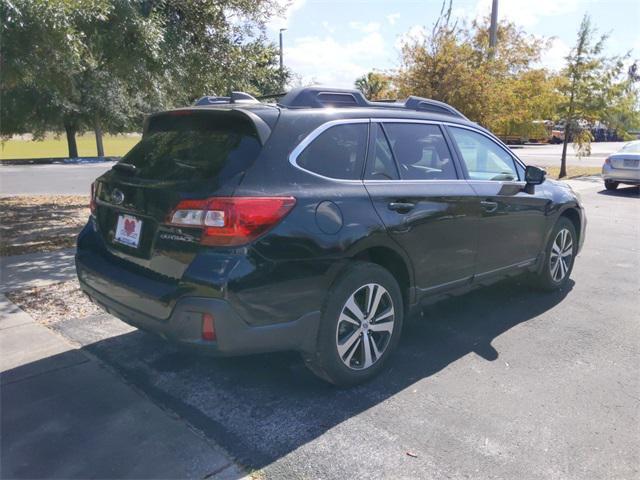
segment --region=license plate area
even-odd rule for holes
[[[638,168],[640,165],[640,160],[638,159],[624,159],[624,163],[623,164],[625,168]]]
[[[123,214],[118,214],[114,237],[114,241],[123,245],[133,248],[138,248],[141,239],[143,222],[142,220],[131,215]]]

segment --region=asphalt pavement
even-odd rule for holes
[[[0,163],[0,196],[21,195],[89,195],[92,182],[98,177],[111,168],[114,162],[108,162],[77,164],[22,165],[4,165]]]
[[[112,167],[113,162],[75,164],[27,165],[16,166],[10,165],[0,165],[0,196],[17,195],[25,194],[30,195],[52,194],[69,195],[88,195],[90,191],[90,184],[100,175]],[[562,145],[527,145],[514,147],[514,153],[527,164],[539,166],[559,166],[560,162]],[[572,147],[568,147],[568,165],[601,167],[605,157],[621,148],[623,142],[592,143],[592,157],[577,158]]]
[[[162,408],[173,413],[219,444],[246,468],[267,479],[417,478],[576,479],[638,478],[640,462],[640,309],[637,301],[640,288],[640,196],[637,188],[631,187],[608,193],[599,180],[571,182],[581,193],[589,221],[584,249],[577,259],[571,282],[563,292],[540,293],[522,279],[509,280],[427,308],[424,319],[408,326],[388,370],[368,384],[343,390],[327,385],[309,373],[296,353],[285,353],[222,359],[203,357],[179,349],[153,335],[133,330],[106,314],[56,324],[57,332],[100,360]]]

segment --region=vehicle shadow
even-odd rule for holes
[[[419,381],[435,374],[471,352],[488,361],[495,361],[500,355],[491,342],[513,327],[533,319],[561,302],[573,287],[573,281],[562,292],[542,293],[519,281],[511,280],[480,289],[463,296],[449,299],[425,308],[423,318],[407,324],[399,347],[385,371],[371,382],[351,389],[340,389],[320,381],[307,370],[299,356],[293,352],[230,358],[210,358],[183,351],[155,336],[137,330],[89,344],[84,349],[101,359],[162,407],[172,411],[221,445],[243,465],[251,469],[260,469],[318,437],[330,429],[389,398]],[[29,371],[34,365],[26,365],[8,372],[10,379],[23,376],[19,370]],[[72,325],[61,324],[56,327],[64,334]]]
[[[640,186],[630,186],[624,187],[620,186],[615,190],[608,190],[604,189],[597,192],[602,195],[618,197],[631,197],[640,198]]]

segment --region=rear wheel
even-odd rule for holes
[[[611,191],[617,189],[619,185],[619,182],[614,181],[610,180],[605,180],[604,183],[606,189]]]
[[[379,373],[398,343],[403,321],[403,307],[401,291],[394,277],[386,270],[378,265],[357,261],[344,272],[329,291],[325,305],[318,335],[316,352],[305,359],[308,366],[315,374],[334,384],[342,386],[354,385],[368,380]]]
[[[573,266],[578,244],[575,228],[572,222],[567,217],[560,217],[553,230],[545,251],[545,262],[537,276],[538,284],[543,288],[547,290],[553,290],[561,288],[568,282]]]

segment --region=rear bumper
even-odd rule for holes
[[[163,320],[156,318],[110,299],[80,280],[81,288],[92,300],[114,316],[133,326],[159,335],[168,340],[208,354],[224,356],[287,350],[313,351],[320,316],[319,312],[312,312],[292,322],[259,326],[249,326],[225,300],[199,297],[185,297],[178,301],[169,318]],[[201,338],[203,313],[208,313],[214,316],[216,341],[206,341]]]
[[[631,169],[613,168],[612,166],[605,164],[602,170],[602,175],[605,180],[609,180],[618,182],[622,183],[635,184],[640,184],[640,169]]]
[[[140,270],[131,269],[104,251],[104,247],[98,244],[99,238],[91,233],[90,227],[81,235],[75,259],[77,275],[81,288],[92,300],[114,316],[135,327],[158,334],[167,339],[204,352],[216,355],[233,355],[285,350],[314,351],[320,312],[311,308],[305,309],[283,321],[265,323],[275,317],[247,315],[254,310],[246,308],[237,292],[233,296],[236,303],[232,304],[227,297],[231,292],[226,283],[196,286],[192,284],[158,277]],[[216,341],[202,340],[202,317],[206,312],[214,317]],[[268,284],[264,287],[270,291],[272,286]],[[223,279],[216,277],[216,283]]]

